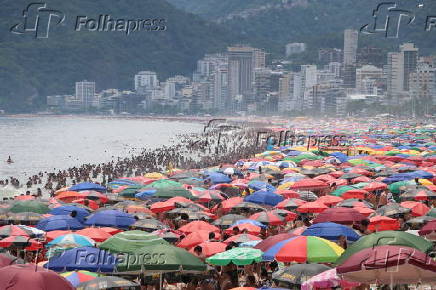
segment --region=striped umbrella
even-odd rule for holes
[[[77,287],[79,283],[90,281],[98,277],[100,275],[98,274],[93,272],[81,270],[82,271],[73,271],[62,273],[60,275],[70,282],[74,287]]]

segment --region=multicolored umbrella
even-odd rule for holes
[[[280,225],[286,223],[286,219],[283,217],[279,215],[272,212],[260,212],[252,215],[248,218],[254,220],[266,225]]]
[[[334,243],[322,238],[310,236],[297,236],[277,243],[277,244],[269,248],[263,255],[263,259],[268,261],[275,260],[282,262],[292,262],[303,263],[307,262],[312,263],[334,263],[345,250]]]
[[[259,249],[264,252],[271,247],[279,242],[287,239],[297,236],[291,233],[283,233],[277,235],[271,236],[262,241],[257,244],[254,248]]]
[[[262,251],[256,249],[244,247],[237,247],[221,253],[216,254],[206,259],[207,263],[214,265],[224,266],[232,263],[236,265],[247,265],[258,262],[262,262]]]
[[[292,210],[297,208],[307,202],[303,200],[296,198],[289,198],[291,199],[286,199],[276,205],[276,208],[283,209]]]
[[[34,250],[43,248],[43,247],[42,243],[34,239],[24,236],[11,236],[0,240],[0,247],[5,248],[15,247],[20,248],[26,248],[29,250]]]
[[[54,247],[58,247],[66,249],[70,248],[81,247],[91,247],[95,245],[95,241],[88,237],[77,234],[65,234],[67,235],[62,235],[56,238],[50,242],[45,245],[49,248]]]
[[[99,275],[99,274],[93,272],[85,271],[81,270],[83,271],[74,271],[62,273],[60,275],[70,282],[74,287],[76,287],[81,283],[85,282],[90,281],[100,276]]]

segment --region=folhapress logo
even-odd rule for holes
[[[13,25],[10,30],[13,33],[17,34],[34,33],[35,38],[48,38],[51,25],[59,25],[65,20],[65,16],[63,12],[57,10],[49,9],[46,3],[30,3],[23,12],[23,22]]]

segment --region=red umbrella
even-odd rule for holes
[[[328,174],[336,178],[338,178],[342,176],[342,175],[346,173],[342,171],[334,171]]]
[[[232,234],[233,228],[237,227],[238,228],[240,232],[245,232],[252,235],[259,235],[261,231],[261,228],[258,226],[248,223],[243,223],[231,227],[225,230],[225,233],[230,234]]]
[[[18,258],[9,254],[5,253],[1,253],[0,256],[0,268],[2,268],[11,265],[15,264],[19,264],[23,263],[23,261],[18,259]]]
[[[277,235],[271,236],[262,241],[257,244],[254,248],[259,249],[264,252],[269,248],[274,245],[281,241],[294,237],[296,235],[289,233],[283,233]]]
[[[300,190],[305,189],[309,190],[310,189],[320,189],[327,188],[328,186],[328,184],[320,180],[312,179],[301,179],[290,186],[290,189],[296,189]]]
[[[284,218],[286,222],[294,220],[298,217],[298,214],[295,213],[288,210],[282,209],[275,209],[268,212],[280,216],[284,217]]]
[[[274,193],[276,193],[283,196],[285,198],[299,198],[300,196],[298,192],[291,190],[285,190],[281,189],[283,190],[276,190],[276,192]]]
[[[278,225],[283,224],[286,222],[284,217],[281,216],[277,214],[270,212],[258,212],[260,213],[256,213],[250,216],[249,219],[255,220],[264,224],[271,225]]]
[[[358,252],[351,256],[343,263],[336,268],[338,274],[342,275],[346,280],[370,284],[374,283],[383,284],[414,284],[418,282],[423,283],[433,283],[436,275],[436,262],[429,256],[413,248],[401,246],[385,245],[383,246],[371,247]]]
[[[286,199],[276,205],[277,208],[282,209],[295,209],[300,206],[307,202],[303,200],[296,198],[289,198],[291,199]]]
[[[75,289],[70,282],[69,282],[63,277],[57,274],[56,272],[42,268],[33,264],[25,264],[23,265],[12,265],[0,269],[0,285],[2,285],[2,289],[15,290],[21,290],[25,289],[34,290],[60,289],[65,290],[73,290]]]
[[[302,233],[308,228],[305,226],[300,226],[302,227],[298,227],[288,232],[291,234],[298,236],[302,235]]]
[[[324,182],[332,182],[336,181],[336,178],[334,177],[330,174],[324,174],[314,177],[314,179],[323,181]]]
[[[434,232],[436,232],[436,219],[431,221],[430,221],[425,225],[423,226],[419,232],[418,232],[420,236],[423,236],[428,235]]]
[[[322,196],[316,201],[324,203],[326,205],[330,206],[335,205],[340,202],[343,201],[343,198],[337,196],[327,195],[326,196]]]
[[[17,196],[13,199],[16,200],[35,200],[36,198],[35,196],[29,195],[19,195],[21,196]]]
[[[153,213],[157,213],[166,212],[175,208],[176,207],[176,203],[193,203],[192,201],[184,197],[178,196],[169,199],[163,202],[157,202],[153,204],[152,205],[150,208]]]
[[[235,206],[240,203],[243,202],[243,198],[238,196],[239,197],[233,197],[223,201],[221,204],[221,206],[225,211],[229,211],[230,210]]]
[[[363,186],[363,190],[369,191],[369,192],[377,190],[383,190],[387,188],[388,187],[387,184],[380,182],[372,182],[370,183],[364,187]]]
[[[398,230],[400,227],[399,221],[395,219],[384,216],[376,216],[371,218],[370,219],[370,223],[368,227],[368,230],[375,232],[380,231],[394,230]]]
[[[221,192],[217,190],[211,190],[199,191],[191,190],[192,194],[197,198],[196,201],[201,203],[205,203],[209,202],[213,200],[214,201],[224,200],[225,198],[223,197]]]
[[[356,207],[352,207],[360,213],[366,216],[367,217],[375,212],[375,210],[369,208],[364,206],[354,206]]]
[[[367,218],[356,210],[352,208],[344,208],[338,207],[340,208],[330,208],[325,210],[321,213],[314,219],[313,223],[332,222],[343,224],[351,224],[355,222],[359,222]]]
[[[372,176],[373,174],[373,173],[365,169],[356,167],[351,170],[350,169],[350,173],[354,173],[363,175],[368,176]]]
[[[210,231],[206,230],[197,230],[199,231],[192,232],[189,234],[178,243],[177,246],[183,248],[191,248],[203,242],[208,240],[209,238]],[[215,238],[219,239],[220,238],[219,233],[215,233]]]
[[[99,207],[99,205],[95,201],[84,198],[80,198],[80,199],[73,200],[72,203],[76,203],[80,204],[85,205],[93,210],[97,210]]]
[[[72,231],[68,230],[56,230],[54,231],[50,231],[46,233],[46,240],[49,242],[60,236],[73,233]]]
[[[411,209],[411,214],[414,216],[422,216],[427,214],[430,210],[430,208],[424,204],[420,202],[410,201],[405,201],[400,203],[401,206],[407,208]]]
[[[358,183],[364,182],[368,182],[372,181],[372,179],[366,176],[359,176],[361,177],[357,177],[351,180],[351,183],[355,184]]]
[[[207,257],[209,257],[215,254],[223,252],[226,250],[227,244],[222,242],[216,242],[206,241],[208,242],[203,242],[197,245],[196,247],[200,247],[201,247],[202,251],[202,255],[203,254]],[[194,247],[189,251],[192,253],[194,253],[194,248],[196,248]]]
[[[297,211],[304,213],[321,213],[327,209],[329,208],[323,203],[318,201],[313,201],[315,202],[308,202],[302,205],[297,208]]]
[[[107,239],[111,237],[112,237],[112,235],[105,231],[99,228],[84,228],[86,229],[79,230],[74,233],[77,234],[89,237],[90,238],[97,242],[103,242]]]
[[[0,228],[0,239],[1,237],[16,236],[22,236],[33,237],[34,235],[31,231],[21,227],[17,225],[6,225],[1,227]]]
[[[204,231],[213,232],[220,232],[220,230],[219,228],[204,221],[193,221],[189,223],[185,225],[184,225],[178,229],[180,231],[186,233],[190,233],[202,230]]]
[[[107,227],[100,227],[99,229],[104,231],[110,234],[110,235],[114,235],[118,233],[124,231],[122,230],[117,228]]]
[[[368,195],[368,191],[360,189],[353,189],[344,193],[342,196],[343,199],[365,199],[365,195],[366,197]]]
[[[38,242],[38,241],[25,236],[11,236],[0,240],[0,247],[6,248],[13,247],[19,247],[26,248],[30,250],[38,249],[43,247],[42,243]]]
[[[229,242],[241,243],[258,240],[262,240],[262,239],[256,236],[248,234],[237,234],[239,235],[235,235],[225,240],[224,243],[231,243]]]

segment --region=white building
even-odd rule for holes
[[[435,68],[428,64],[423,63],[418,66],[416,72],[412,72],[409,77],[410,85],[410,95],[412,99],[412,103],[415,113],[415,106],[421,106],[427,114],[428,114],[434,105],[436,105],[436,68]]]
[[[377,95],[377,81],[383,78],[383,69],[372,65],[364,65],[356,70],[356,90],[358,94]]]
[[[350,29],[346,29],[344,32],[344,65],[353,65],[355,64],[357,59],[358,37],[358,31],[356,30]]]
[[[156,72],[148,71],[142,71],[135,75],[134,80],[135,87],[135,91],[138,91],[141,87],[146,89],[147,90],[151,90],[159,86],[159,83]]]
[[[285,47],[285,51],[286,57],[288,57],[294,54],[298,54],[304,52],[306,49],[306,44],[304,43],[288,43]]]
[[[82,103],[82,107],[86,110],[88,110],[92,105],[94,101],[95,95],[95,82],[90,82],[85,80],[85,81],[80,82],[76,82],[75,91],[75,97],[76,101],[78,101]]]

